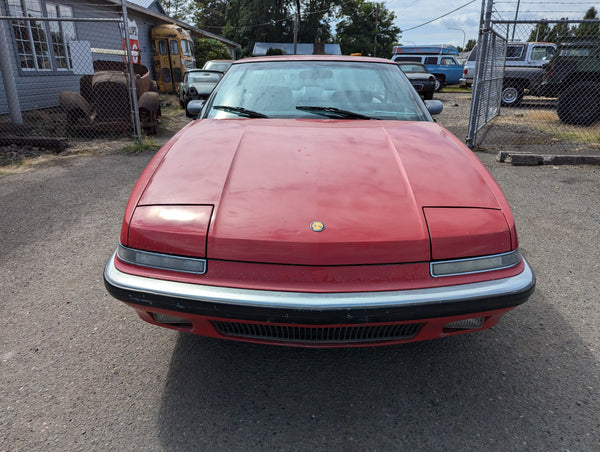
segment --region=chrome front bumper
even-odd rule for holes
[[[469,284],[410,290],[343,293],[317,293],[258,290],[210,286],[162,280],[123,273],[114,266],[114,253],[105,268],[104,275],[105,284],[111,295],[124,302],[151,307],[202,315],[231,316],[237,314],[264,312],[282,313],[282,318],[289,319],[284,313],[307,313],[324,312],[346,314],[344,318],[354,318],[353,312],[360,313],[359,317],[364,315],[394,313],[406,320],[417,318],[446,316],[488,311],[513,307],[524,302],[535,289],[535,275],[524,258],[524,270],[517,276]]]

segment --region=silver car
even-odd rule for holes
[[[180,103],[185,109],[187,116],[193,116],[188,112],[187,107],[189,101],[194,100],[206,99],[223,76],[223,72],[211,70],[199,70],[190,70],[186,72],[183,79],[178,88],[178,95]]]

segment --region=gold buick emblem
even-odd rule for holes
[[[313,221],[310,226],[311,230],[315,232],[320,232],[324,230],[325,228],[325,224],[319,221]]]

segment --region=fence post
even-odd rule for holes
[[[22,124],[23,122],[16,84],[11,64],[7,43],[9,42],[6,33],[4,20],[0,20],[0,42],[5,42],[5,44],[0,45],[0,72],[2,76],[6,96],[11,119],[14,124]]]
[[[472,98],[470,111],[468,132],[466,144],[469,148],[474,149],[477,130],[477,117],[479,110],[479,105],[481,101],[481,87],[479,81],[482,77],[484,69],[483,64],[485,60],[484,55],[488,50],[489,34],[491,23],[491,18],[494,0],[487,0],[486,6],[486,0],[482,0],[482,10],[480,22],[480,26],[478,44],[478,50],[472,92]]]
[[[130,84],[129,82],[130,100],[130,104],[132,109],[131,114],[132,122],[134,126],[134,137],[138,143],[141,141],[141,128],[137,98],[136,80],[133,65],[133,60],[132,56],[127,13],[126,0],[121,0],[123,21],[124,23],[124,31],[127,57],[128,63]]]

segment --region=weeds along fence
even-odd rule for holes
[[[139,140],[142,132],[140,120],[156,119],[157,112],[150,113],[144,109],[149,99],[142,94],[152,91],[149,70],[140,63],[141,54],[132,33],[136,32],[127,16],[127,9],[116,3],[107,2],[105,6],[97,4],[73,3],[69,6],[56,3],[21,0],[11,0],[0,4],[0,135],[0,147],[10,147],[16,152],[26,152],[29,147],[61,151],[71,142],[118,136]],[[155,109],[158,105],[158,94],[155,95],[156,105],[149,106]]]
[[[478,44],[477,69],[474,83],[467,141],[472,148],[477,146],[502,150],[555,154],[560,153],[581,155],[600,146],[600,23],[597,19],[587,20],[552,19],[540,20],[505,20],[500,17],[516,17],[519,1],[484,1],[481,28]],[[536,3],[536,9],[551,12],[551,8],[544,1]],[[552,44],[535,46],[535,42]]]

